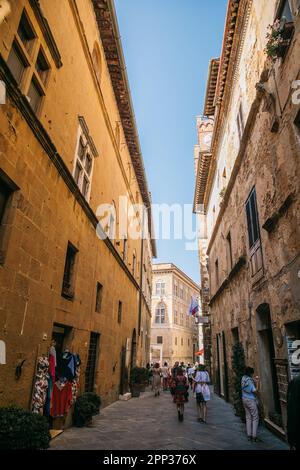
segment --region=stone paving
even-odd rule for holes
[[[155,398],[152,392],[146,391],[138,398],[133,398],[127,402],[121,401],[116,402],[102,410],[99,416],[93,418],[93,425],[83,428],[71,428],[51,441],[51,449],[96,450],[223,450],[281,450],[288,449],[287,445],[262,426],[258,430],[259,443],[248,442],[245,431],[245,425],[234,414],[232,407],[214,394],[209,404],[207,424],[197,422],[196,401],[192,396],[189,402],[185,407],[184,423],[178,422],[176,408],[171,399],[170,392],[161,392],[160,397]]]

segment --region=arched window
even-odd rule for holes
[[[95,42],[94,45],[92,55],[92,60],[94,68],[99,84],[100,84],[102,68],[102,62],[100,48],[97,42]]]
[[[157,306],[155,313],[155,323],[158,324],[163,324],[165,323],[166,313],[165,304],[161,303]]]

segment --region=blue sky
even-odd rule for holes
[[[116,9],[139,135],[148,182],[154,203],[181,204],[192,204],[194,193],[194,176],[193,153],[196,142],[196,116],[202,113],[207,79],[209,59],[220,56],[225,19],[227,0],[149,0],[115,0]],[[173,262],[199,283],[199,271],[198,252],[185,250],[185,240],[161,240],[157,239],[158,259],[154,262]]]

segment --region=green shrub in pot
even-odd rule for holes
[[[93,416],[99,414],[101,404],[101,400],[99,396],[95,393],[91,392],[87,392],[82,395],[78,397],[75,404],[74,413],[74,422],[75,426],[81,427],[85,426],[91,422]]]

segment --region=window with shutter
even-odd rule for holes
[[[259,222],[257,206],[256,194],[255,187],[251,192],[248,199],[246,203],[246,210],[247,224],[249,245],[250,257],[251,270],[251,274],[253,282],[257,282],[263,275],[263,265],[262,250],[260,236]]]

